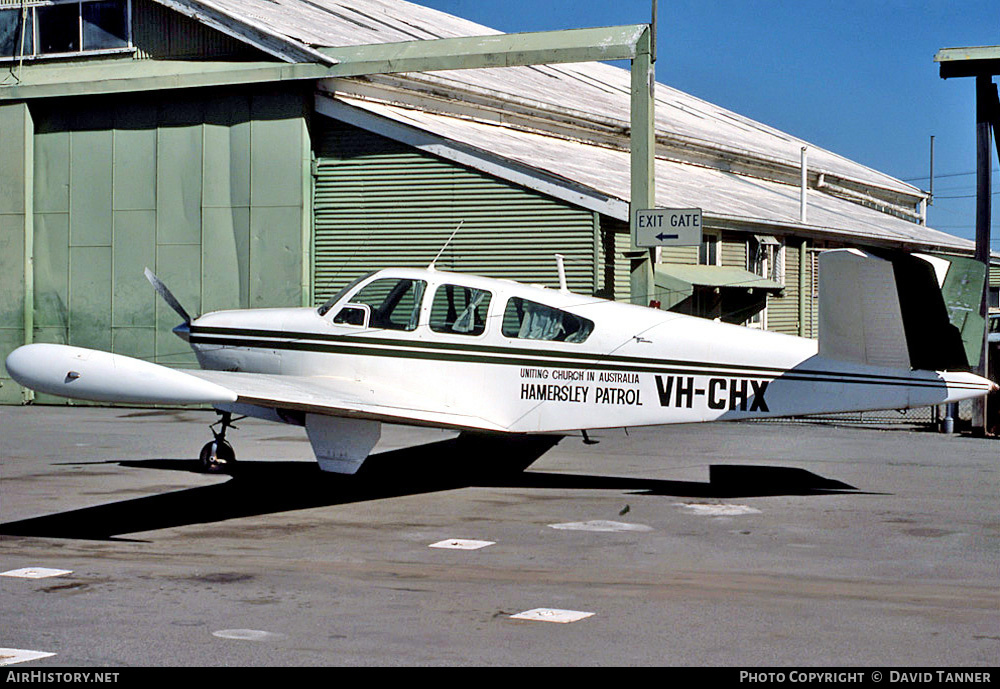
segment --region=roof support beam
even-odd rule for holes
[[[634,225],[635,210],[655,208],[654,156],[655,148],[654,83],[652,31],[648,24],[601,28],[493,35],[321,49],[325,55],[339,62],[329,70],[329,77],[339,77],[412,72],[631,59],[630,144],[631,167],[630,210],[630,225]],[[631,259],[631,302],[648,306],[655,290],[651,250],[637,251],[633,241],[629,254]]]
[[[631,64],[630,143],[630,270],[630,299],[633,304],[648,306],[654,297],[655,287],[652,265],[654,249],[641,249],[636,246],[636,211],[655,208],[654,153],[655,149],[654,104],[654,76],[651,31],[647,30],[640,35],[636,55]]]
[[[319,49],[323,54],[340,62],[329,69],[328,77],[342,77],[395,73],[516,66],[629,59],[635,58],[637,42],[647,25],[626,25],[614,27],[503,34],[327,48]]]

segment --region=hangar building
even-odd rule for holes
[[[346,46],[497,33],[487,27],[401,0],[0,0],[0,358],[26,342],[57,342],[97,348],[174,365],[194,365],[194,358],[170,331],[177,319],[143,279],[143,267],[151,266],[192,314],[218,309],[319,303],[354,276],[384,266],[426,266],[458,226],[462,225],[437,265],[449,269],[556,285],[554,253],[566,255],[569,285],[576,292],[628,301],[629,72],[602,62],[331,78],[326,73]],[[925,191],[663,84],[656,84],[655,163],[657,206],[703,208],[703,246],[660,250],[654,276],[662,306],[787,333],[816,336],[817,251],[832,247],[892,248],[972,256],[973,243],[932,229],[925,224]],[[1,373],[0,403],[20,403],[32,396]],[[800,214],[802,147],[808,154],[806,217]]]

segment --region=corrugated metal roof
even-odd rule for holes
[[[318,48],[493,34],[501,32],[458,17],[400,0],[156,0],[163,3],[210,7],[268,28],[271,33],[284,35],[291,41]],[[628,127],[630,82],[628,70],[600,63],[461,70],[408,75],[424,83],[443,87],[458,95],[463,92],[486,93],[533,104],[612,125]],[[656,89],[656,127],[658,134],[710,142],[720,147],[798,166],[800,148],[808,142],[657,82]],[[814,168],[916,196],[924,195],[914,186],[810,144],[810,165]]]
[[[598,63],[465,70],[386,76],[362,80],[332,80],[326,85],[354,107],[462,143],[589,188],[612,199],[627,201],[629,193],[629,155],[621,149],[629,127],[630,81],[628,70]],[[883,200],[900,213],[913,208],[926,194],[913,186],[773,128],[657,82],[656,88],[657,202],[659,206],[700,206],[716,220],[753,221],[793,228],[797,226],[799,190],[789,177],[798,169],[801,147],[808,145],[813,186],[821,172],[831,184]],[[401,0],[156,0],[175,5],[204,6],[247,25],[266,26],[270,35],[284,36],[289,42],[312,49],[500,33],[467,20]],[[808,225],[800,227],[828,234],[968,251],[973,243],[813,188],[809,193]]]
[[[702,207],[708,222],[738,221],[812,231],[835,238],[857,237],[877,243],[892,242],[918,247],[970,251],[974,247],[972,242],[811,189],[808,198],[808,225],[799,225],[799,187],[716,169],[657,158],[655,168],[657,205],[663,207]],[[489,153],[593,189],[611,199],[627,201],[629,194],[629,152],[549,136],[401,107],[341,97],[343,102],[364,111]],[[627,208],[622,203],[604,212],[627,221]]]

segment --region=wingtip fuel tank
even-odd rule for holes
[[[61,344],[37,343],[19,347],[8,356],[5,363],[12,378],[21,385],[37,391],[63,397],[93,401],[141,404],[214,404],[234,402],[238,395],[226,388],[180,371],[126,356]]]

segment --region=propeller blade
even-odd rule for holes
[[[145,276],[156,291],[171,307],[177,313],[183,318],[185,325],[189,325],[193,319],[190,316],[162,281],[147,267],[144,272]]]

